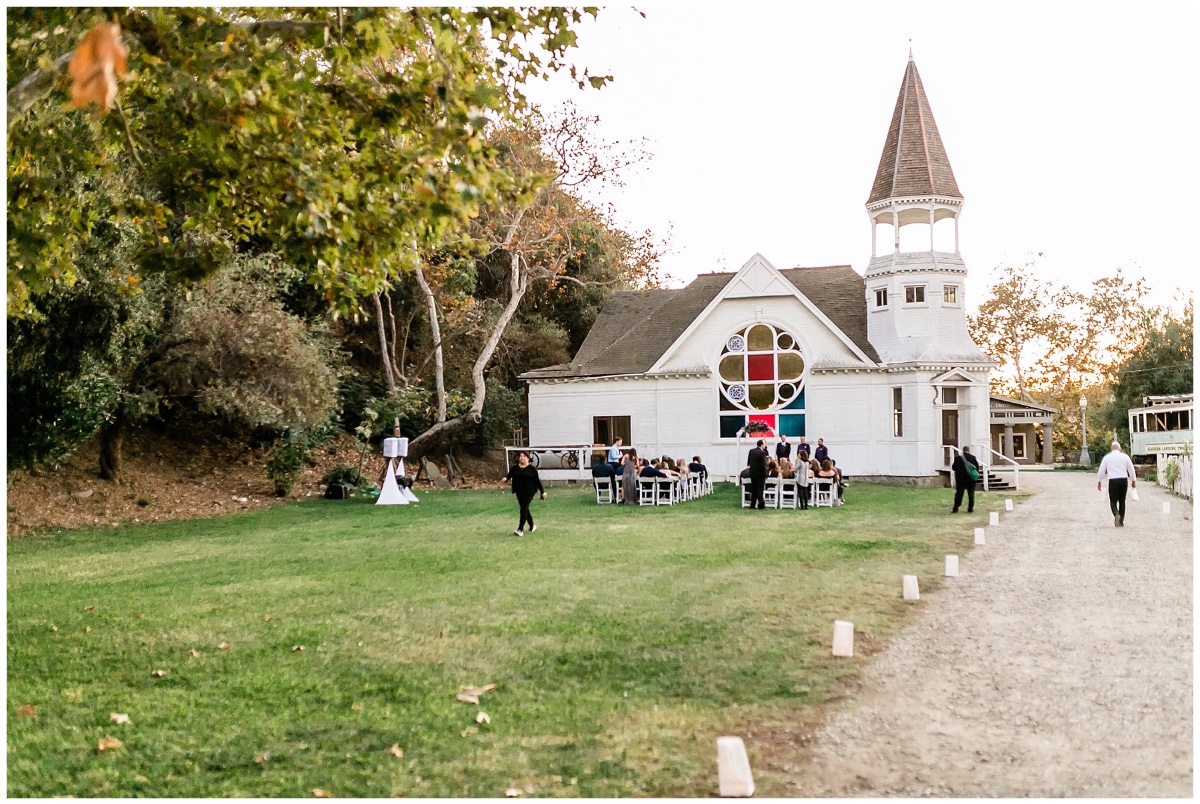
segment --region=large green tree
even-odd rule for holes
[[[157,271],[186,283],[213,272],[226,254],[220,233],[230,233],[234,247],[268,245],[303,271],[339,311],[358,312],[362,301],[417,263],[419,253],[438,244],[447,227],[464,223],[505,182],[484,133],[489,124],[522,106],[521,82],[566,67],[565,56],[576,40],[571,26],[593,10],[482,8],[167,9],[9,9],[8,315],[38,315],[38,299],[53,287],[76,281],[78,252],[100,217],[80,212],[80,195],[100,191],[96,183],[121,164],[136,180],[106,189],[119,214],[142,235],[133,277]],[[66,57],[85,31],[104,21],[118,23],[129,47],[129,76],[120,82],[115,113],[87,118],[94,137],[60,149],[59,130],[80,124],[82,112],[64,109]],[[578,81],[599,85],[606,79],[583,74]]]
[[[1124,444],[1128,442],[1129,436],[1127,412],[1130,408],[1142,406],[1144,397],[1155,395],[1189,394],[1194,392],[1193,358],[1194,354],[1194,300],[1189,296],[1179,313],[1166,308],[1153,308],[1144,317],[1137,343],[1116,369],[1110,401],[1099,411],[1098,422],[1105,432],[1116,431]]]

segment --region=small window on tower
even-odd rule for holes
[[[905,302],[908,304],[921,303],[925,303],[925,288],[923,285],[905,286]]]
[[[957,285],[943,285],[943,303],[947,305],[954,305],[958,303],[957,296]]]
[[[876,308],[882,308],[887,307],[888,299],[887,288],[882,288],[875,290],[875,302]]]

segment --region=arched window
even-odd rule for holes
[[[756,323],[736,332],[727,339],[718,362],[720,437],[735,438],[750,422],[759,422],[769,428],[772,435],[805,436],[805,392],[806,364],[795,337],[786,331],[770,324]]]

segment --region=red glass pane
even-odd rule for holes
[[[770,428],[772,437],[777,433],[777,416],[773,414],[752,414],[747,418],[751,421],[755,421],[764,423]]]
[[[775,370],[774,365],[775,357],[772,353],[763,355],[750,355],[747,357],[748,369],[748,379],[752,381],[767,381],[775,379]]]

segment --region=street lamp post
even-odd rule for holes
[[[1082,416],[1082,443],[1079,460],[1080,464],[1084,466],[1091,466],[1091,460],[1087,445],[1086,432],[1086,419],[1087,401],[1086,396],[1081,396],[1080,401],[1080,405]]]

